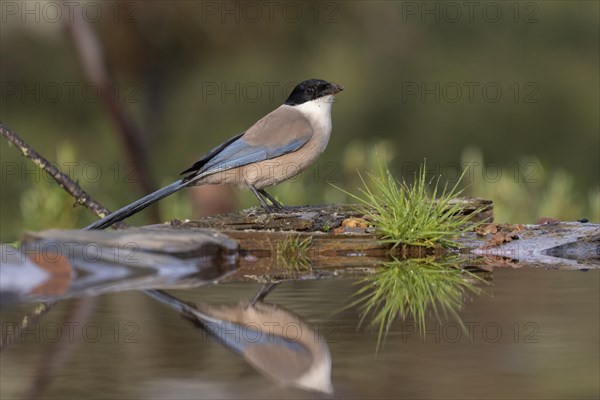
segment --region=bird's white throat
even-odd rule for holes
[[[334,99],[334,95],[328,95],[321,98],[293,106],[293,108],[299,111],[307,118],[308,118],[315,127],[321,127],[331,129],[331,110]]]

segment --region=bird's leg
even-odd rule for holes
[[[277,286],[281,283],[278,281],[276,282],[272,282],[264,284],[256,295],[251,299],[250,304],[252,306],[254,306],[256,302],[263,301],[266,296]]]
[[[269,199],[274,206],[281,210],[286,208],[263,189],[258,189],[258,192],[262,195]]]
[[[261,195],[259,191],[252,184],[248,184],[248,186],[258,199],[263,207],[267,213],[272,213],[273,210],[271,208],[264,199]]]

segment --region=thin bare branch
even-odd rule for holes
[[[82,205],[91,210],[98,218],[103,218],[111,212],[95,200],[84,190],[66,174],[62,172],[55,166],[37,152],[14,132],[4,124],[0,122],[0,131],[4,137],[18,149],[24,157],[28,158],[37,166],[48,173],[58,184],[62,188],[74,198],[78,204]],[[112,226],[116,228],[123,228],[128,227],[123,223],[119,223]]]

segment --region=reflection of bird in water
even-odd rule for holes
[[[258,371],[274,381],[284,385],[327,393],[333,393],[331,381],[331,356],[325,340],[297,315],[280,306],[262,301],[266,292],[262,291],[251,301],[243,301],[236,305],[225,306],[199,305],[194,307],[175,298],[163,291],[145,291],[156,299],[180,311],[187,318],[216,338],[228,348],[239,354]]]

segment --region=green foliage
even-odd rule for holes
[[[392,243],[394,247],[401,245],[413,245],[429,247],[441,246],[448,247],[459,247],[456,238],[474,226],[468,224],[470,216],[460,214],[461,208],[460,204],[453,202],[462,192],[457,188],[464,174],[450,190],[446,183],[440,191],[440,176],[435,181],[427,180],[425,162],[420,168],[412,185],[403,180],[399,181],[395,179],[385,163],[379,163],[379,174],[368,173],[367,180],[359,174],[363,187],[359,189],[361,195],[348,194],[353,198],[361,202],[360,212],[364,213],[367,219],[373,221],[378,233],[384,242]]]
[[[534,223],[538,218],[547,217],[573,221],[584,217],[595,223],[600,220],[600,187],[596,185],[588,188],[586,193],[577,189],[574,176],[563,169],[557,168],[551,169],[544,166],[538,159],[531,157],[523,157],[511,165],[494,167],[492,173],[487,173],[483,170],[486,165],[481,149],[470,147],[464,150],[462,154],[463,164],[468,161],[472,170],[469,172],[470,184],[468,190],[471,195],[492,200],[494,204],[494,219],[499,222],[516,223]]]
[[[425,331],[425,318],[427,310],[432,310],[437,319],[446,318],[450,315],[454,317],[464,329],[462,321],[458,313],[463,308],[463,296],[468,293],[479,295],[482,290],[475,284],[483,281],[480,277],[459,267],[453,260],[438,261],[429,258],[423,259],[394,260],[383,264],[379,272],[358,282],[362,286],[355,294],[356,299],[348,307],[358,306],[361,314],[361,326],[368,315],[372,315],[371,326],[378,328],[378,349],[382,340],[396,318],[411,319],[419,329],[422,335]]]

